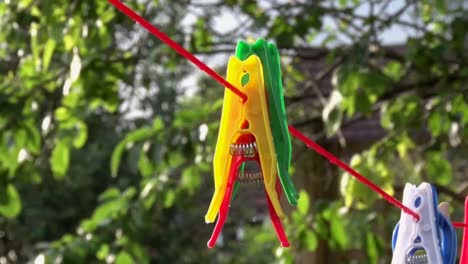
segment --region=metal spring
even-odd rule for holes
[[[237,180],[241,182],[253,183],[256,182],[262,182],[263,180],[263,173],[260,171],[249,171],[245,172],[245,171],[243,172],[239,172],[237,175]]]
[[[231,155],[235,156],[254,157],[256,152],[257,152],[257,147],[256,142],[253,142],[249,143],[241,143],[237,144],[237,143],[232,144],[231,143],[230,150]]]
[[[417,254],[419,255],[415,255],[407,256],[406,262],[404,263],[409,264],[427,264],[428,262],[427,255],[425,254]]]

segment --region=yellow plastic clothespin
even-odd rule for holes
[[[283,218],[284,214],[280,205],[276,191],[277,173],[277,162],[268,113],[268,105],[264,83],[262,64],[258,56],[252,55],[243,61],[233,56],[229,60],[227,71],[227,81],[240,88],[249,97],[244,104],[241,99],[228,89],[225,90],[224,101],[218,138],[213,161],[214,167],[215,192],[204,220],[208,223],[214,222],[226,193],[226,188],[231,167],[239,164],[231,164],[233,155],[243,155],[245,159],[252,159],[256,154],[259,162],[260,160],[261,176],[267,193],[274,209],[279,217]],[[255,141],[246,144],[239,142],[240,137],[252,135]]]

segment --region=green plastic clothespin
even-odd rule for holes
[[[262,62],[264,79],[268,96],[269,113],[271,130],[273,135],[278,164],[277,166],[279,178],[284,191],[289,203],[296,206],[299,195],[292,181],[288,171],[291,163],[291,144],[285,107],[283,93],[281,72],[280,59],[277,47],[273,44],[268,42],[263,39],[259,39],[251,45],[243,41],[239,41],[236,48],[236,52],[235,56],[242,60],[246,59],[253,54],[258,56]],[[233,197],[238,189],[238,182],[234,189]]]

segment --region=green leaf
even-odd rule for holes
[[[308,193],[302,190],[300,193],[297,206],[299,212],[303,215],[307,215],[309,208],[309,204],[310,202]]]
[[[71,117],[71,114],[67,108],[63,107],[59,107],[55,110],[54,115],[55,119],[57,119],[59,121],[65,121]]]
[[[348,0],[339,0],[338,2],[340,7],[346,7],[346,6],[348,2]]]
[[[164,124],[162,120],[159,118],[155,118],[153,122],[153,126],[152,127],[154,132],[156,132],[162,130],[164,128]]]
[[[110,200],[104,203],[97,207],[93,214],[92,219],[94,222],[99,223],[107,219],[114,218],[115,214],[123,210],[126,208],[126,204],[124,200],[123,199],[115,198],[117,199]]]
[[[129,201],[130,200],[137,194],[137,191],[135,187],[129,187],[124,191],[123,195],[123,199],[124,198]]]
[[[415,147],[415,146],[412,140],[411,140],[406,133],[404,134],[398,138],[398,142],[396,148],[401,158],[405,158],[408,151],[409,150]]]
[[[343,96],[343,97],[347,97],[354,94],[359,87],[360,83],[360,75],[355,67],[345,65],[341,67],[334,71],[332,79],[333,84]]]
[[[27,149],[33,154],[39,154],[41,147],[41,135],[39,129],[35,127],[33,121],[29,121],[31,122],[25,122],[24,125],[27,132],[28,136],[26,144]]]
[[[79,149],[79,148],[83,147],[87,140],[88,135],[88,131],[86,123],[82,122],[83,121],[79,121],[75,123],[76,129],[76,135],[73,141],[73,143],[74,147]]]
[[[197,168],[192,166],[185,169],[184,170],[182,174],[181,181],[181,185],[185,188],[189,190],[189,193],[194,193],[194,192],[200,185],[202,181],[201,180],[201,176]]]
[[[122,250],[116,258],[115,263],[116,264],[131,264],[135,263],[132,258],[127,252],[123,251]]]
[[[155,130],[147,127],[143,127],[143,128],[138,129],[131,132],[126,136],[125,141],[130,142],[136,142],[141,141],[150,137],[154,134]]]
[[[360,73],[360,84],[362,89],[362,93],[367,96],[371,103],[375,103],[378,97],[379,96],[385,93],[390,83],[390,79],[386,76],[378,71],[371,71],[369,72]]]
[[[452,102],[453,112],[456,117],[461,121],[461,123],[465,125],[468,124],[468,104],[466,103],[464,98],[463,95],[458,95],[460,96],[456,96]]]
[[[175,191],[171,190],[170,190],[165,193],[164,207],[167,208],[172,207],[172,206],[174,203],[176,196],[176,195]]]
[[[114,187],[112,187],[108,189],[103,193],[99,196],[99,201],[103,201],[113,199],[119,197],[121,194],[120,190]]]
[[[19,129],[15,131],[14,138],[15,144],[17,147],[21,147],[25,146],[27,139],[27,131],[24,129]]]
[[[411,95],[406,96],[402,96],[394,101],[383,104],[380,115],[381,117],[381,125],[386,129],[394,129],[412,127],[421,127],[420,120],[423,115],[421,110],[422,106],[421,98],[417,96]]]
[[[345,198],[345,206],[350,207],[353,205],[357,205],[359,209],[366,209],[372,207],[375,202],[378,196],[373,192],[365,185],[361,183],[347,173],[342,175],[341,186],[341,191]],[[351,159],[350,165],[355,169],[368,178],[378,183],[379,184],[383,182],[376,180],[377,177],[372,177],[377,173],[374,171],[376,169],[376,165],[374,159],[365,157],[363,155],[355,154]],[[380,179],[381,175],[379,175],[377,179]]]
[[[330,222],[331,234],[333,238],[338,244],[342,249],[347,248],[348,244],[348,235],[341,217],[336,213],[335,215],[331,217]]]
[[[32,2],[34,0],[23,0],[19,1],[19,3],[18,7],[21,9],[23,9],[29,7],[29,6]]]
[[[452,169],[449,161],[443,156],[441,152],[436,151],[433,151],[426,153],[425,158],[426,162],[425,167],[427,174],[432,182],[443,185],[446,185],[452,182]]]
[[[384,67],[383,72],[393,80],[395,81],[399,81],[403,73],[402,70],[402,66],[400,62],[396,61],[391,61]]]
[[[111,173],[112,177],[116,177],[118,172],[118,168],[119,168],[123,153],[123,152],[125,149],[127,142],[124,140],[117,145],[114,150],[111,157],[111,166],[110,164],[111,169]]]
[[[44,48],[43,57],[43,61],[42,68],[43,72],[47,72],[56,44],[56,42],[53,38],[49,38],[46,43]]]
[[[350,100],[348,105],[352,104],[353,105],[348,108],[348,116],[352,116],[355,112],[364,113],[362,114],[367,114],[371,113],[373,101],[372,103],[372,96],[368,93],[361,90],[356,93],[356,94],[352,96],[352,100]]]
[[[116,177],[117,175],[123,153],[126,147],[131,144],[137,142],[144,140],[152,136],[157,130],[153,128],[145,127],[138,129],[131,132],[117,145],[112,154],[111,161],[111,173],[112,177]],[[160,125],[157,124],[156,120],[154,127],[160,129]]]
[[[132,255],[135,260],[135,262],[143,264],[149,263],[149,259],[148,252],[141,244],[137,243],[128,243],[127,246],[127,251]]]
[[[63,97],[62,102],[63,106],[64,106],[70,109],[73,109],[77,107],[81,100],[80,94],[76,93],[71,93]]]
[[[212,34],[208,31],[206,29],[206,22],[203,18],[198,18],[198,19],[195,23],[195,27],[192,34],[191,41],[190,45],[192,50],[206,51],[210,50],[211,47],[213,42],[212,39]]]
[[[102,244],[99,249],[97,253],[96,254],[97,259],[102,260],[103,260],[108,256],[110,249],[109,245],[107,244]]]
[[[450,121],[446,113],[442,113],[441,111],[433,111],[430,115],[428,121],[428,127],[431,133],[434,137],[437,137],[448,132],[450,128]]]
[[[168,159],[168,163],[170,167],[178,167],[182,165],[185,161],[186,160],[185,155],[180,152],[172,152],[168,153],[169,157]]]
[[[86,220],[82,222],[81,227],[86,232],[91,232],[95,230],[99,226],[103,226],[111,223],[114,218],[120,213],[126,212],[128,209],[128,202],[124,199],[117,198],[115,199],[109,200],[100,205],[95,209],[91,218]]]
[[[8,174],[10,178],[13,178],[18,167],[18,155],[20,152],[20,147],[16,146],[12,147],[11,149],[5,148],[2,147],[1,140],[0,143],[0,169],[2,165],[6,168],[8,169]],[[8,139],[7,140],[12,139],[6,136],[3,137]],[[2,187],[1,183],[0,187]],[[4,184],[3,187],[5,186]]]
[[[310,251],[315,251],[317,248],[318,244],[318,240],[317,235],[313,232],[306,230],[305,233],[305,242],[306,248]]]
[[[7,218],[14,218],[21,212],[22,206],[20,196],[17,191],[14,185],[10,184],[8,184],[5,189],[6,189],[5,193],[0,194],[0,215],[1,215]]]
[[[144,151],[143,152],[143,148],[140,152],[139,158],[138,161],[138,167],[139,171],[143,177],[148,177],[152,175],[154,170],[153,166],[151,162]]]
[[[63,178],[66,174],[69,166],[70,156],[70,151],[69,146],[64,143],[66,142],[60,141],[55,145],[55,146],[52,152],[51,158],[50,159],[50,163],[53,174],[54,172],[54,177],[57,179],[63,179]]]
[[[435,6],[437,10],[443,14],[447,11],[447,5],[448,3],[446,1],[442,0],[435,0]]]
[[[369,231],[366,235],[366,251],[369,262],[367,263],[378,263],[379,251],[377,247],[377,242],[374,235],[370,232]]]

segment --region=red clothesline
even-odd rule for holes
[[[199,68],[204,71],[215,80],[225,87],[231,90],[245,102],[247,100],[247,96],[204,63],[165,34],[131,9],[118,0],[107,0],[113,5],[126,15],[144,27],[151,33],[169,46],[181,55],[193,63]],[[311,139],[306,136],[290,125],[289,126],[289,133],[304,143],[308,147],[314,150],[319,154],[328,159],[331,163],[335,164],[353,176],[359,181],[367,186],[380,195],[381,197],[413,217],[417,222],[420,218],[419,214],[407,207],[398,200],[387,193],[382,189],[371,181],[356,171],[344,162],[326,150]],[[468,228],[468,224],[457,222],[453,222],[453,226],[460,228]]]
[[[458,222],[452,222],[453,226],[457,228],[468,228],[468,223]]]
[[[348,165],[326,150],[311,139],[307,137],[291,126],[289,126],[289,133],[307,145],[306,146],[313,149],[318,153],[328,159],[331,163],[335,164],[349,173],[361,182],[383,197],[386,200],[392,204],[400,208],[405,212],[413,217],[417,222],[420,218],[419,214],[418,214],[407,207],[398,200],[392,196],[387,193],[371,181],[356,171]]]

